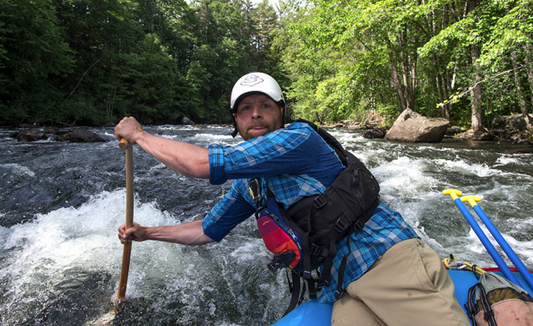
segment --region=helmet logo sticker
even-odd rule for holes
[[[243,86],[247,86],[252,87],[264,81],[262,78],[257,75],[254,75],[252,74],[248,76],[240,83]]]

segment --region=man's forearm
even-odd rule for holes
[[[144,132],[135,139],[136,143],[147,152],[167,166],[181,174],[190,177],[207,179],[210,176],[208,150],[204,148],[183,142],[171,140]]]
[[[137,144],[147,152],[167,166],[181,174],[191,177],[208,179],[210,175],[209,162],[209,153],[207,149],[194,145],[182,142],[171,140],[150,134],[146,132],[135,118],[131,117],[125,117],[119,122],[115,128],[115,137],[119,140],[126,138],[131,144]]]
[[[213,242],[213,240],[204,234],[201,220],[195,221],[183,224],[171,226],[149,227],[145,228],[146,234],[146,240],[153,240],[169,242],[185,245],[201,245]]]

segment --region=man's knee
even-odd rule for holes
[[[363,302],[353,298],[346,293],[344,293],[341,298],[334,303],[331,324],[333,326],[385,326]]]

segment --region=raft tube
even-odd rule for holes
[[[322,295],[318,299],[314,299],[304,303],[272,325],[275,326],[295,326],[299,325],[306,326],[324,326],[331,325],[332,303],[326,301]],[[471,271],[463,270],[447,270],[454,283],[455,287],[455,295],[463,309],[467,301],[469,288],[479,282]],[[526,283],[520,273],[514,272],[515,276],[520,282],[522,286],[529,294],[533,296],[533,291]],[[502,276],[504,275],[500,272],[494,272]]]

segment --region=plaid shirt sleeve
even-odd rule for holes
[[[210,144],[209,149],[210,179],[211,184],[221,184],[230,179],[237,179],[253,177],[266,177],[290,173],[300,173],[310,166],[312,162],[300,159],[304,148],[300,148],[310,137],[311,129],[305,124],[296,123],[288,126],[287,128],[279,129],[264,136],[258,137],[234,146],[222,146],[218,144]]]
[[[221,240],[236,226],[255,213],[256,208],[251,197],[247,192],[248,180],[241,179],[239,180],[235,180],[230,190],[221,201],[219,201],[211,211],[204,216],[202,223],[204,234],[208,236],[213,240],[217,242]]]

